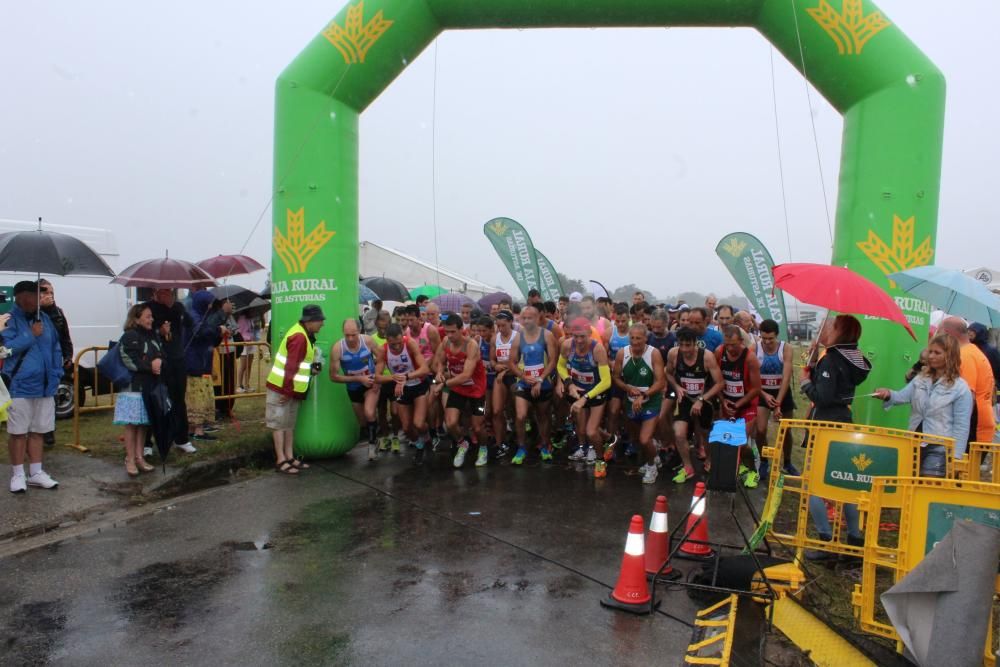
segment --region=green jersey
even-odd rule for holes
[[[622,379],[630,386],[638,389],[644,393],[655,382],[652,357],[654,348],[647,344],[641,356],[633,356],[631,346],[626,346],[623,350]],[[662,391],[648,396],[648,400],[643,405],[642,411],[659,413],[662,401]]]

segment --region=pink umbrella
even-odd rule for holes
[[[254,259],[248,256],[240,254],[234,255],[220,255],[197,262],[197,265],[216,278],[226,278],[233,275],[249,274],[266,268]]]
[[[432,298],[431,302],[437,304],[443,312],[459,312],[463,304],[470,304],[475,308],[477,305],[475,301],[466,295],[458,293],[448,293]]]
[[[214,287],[216,283],[215,279],[204,270],[197,265],[186,261],[166,257],[156,259],[140,261],[123,270],[110,282],[130,287],[145,287],[157,289],[163,288],[174,289],[181,288],[185,289]]]

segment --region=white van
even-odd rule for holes
[[[41,274],[53,284],[57,304],[65,313],[71,332],[75,353],[92,346],[107,346],[109,342],[120,337],[128,308],[134,296],[133,290],[110,283],[110,277],[84,276],[62,276]],[[78,238],[97,252],[114,271],[119,270],[119,253],[113,232],[106,229],[43,223],[43,230],[65,234]],[[5,298],[0,303],[0,312],[7,312],[11,305],[10,297],[13,285],[20,280],[36,280],[38,274],[23,272],[0,272],[0,292]],[[57,415],[61,417],[72,416],[72,376],[68,374],[57,398]],[[38,222],[0,219],[0,233],[36,230]],[[81,366],[93,367],[94,355],[88,354],[81,359]],[[84,372],[80,374],[82,380],[92,380],[93,374]]]

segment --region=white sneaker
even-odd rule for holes
[[[154,455],[154,451],[153,447],[147,446],[145,446],[143,451],[144,453],[144,457],[151,457]]]
[[[588,449],[586,456],[586,465],[594,465],[596,461],[596,450],[592,447]]]
[[[582,461],[588,458],[587,450],[586,450],[581,446],[571,455],[567,458],[571,461]]]
[[[468,446],[467,444],[463,446],[461,444],[457,449],[453,462],[454,468],[460,468],[464,463],[465,458],[468,450]]]
[[[368,460],[373,461],[377,460],[378,456],[378,448],[376,444],[368,444]]]
[[[10,493],[26,493],[26,478],[22,475],[19,476],[12,476],[10,483]]]
[[[44,471],[39,471],[39,472],[27,478],[27,485],[47,489],[53,489],[58,486],[58,482],[53,479]]]
[[[647,464],[640,469],[644,472],[642,482],[645,484],[651,484],[655,483],[658,475],[658,470],[655,464]]]
[[[176,448],[183,452],[190,454],[196,453],[197,449],[190,442],[178,445],[175,445]]]
[[[478,467],[486,466],[488,463],[488,449],[485,447],[480,447],[478,451],[478,455],[474,465]]]

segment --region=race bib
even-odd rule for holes
[[[366,368],[357,370],[348,371],[347,376],[365,376],[369,374],[369,370]]]
[[[593,372],[580,372],[570,368],[570,373],[573,380],[578,384],[587,386],[595,384],[595,377]]]
[[[782,380],[782,376],[761,376],[762,386],[766,388],[772,388],[776,389],[780,388]]]
[[[690,395],[695,396],[699,395],[704,392],[705,383],[704,379],[681,378],[681,384],[685,392]]]
[[[744,394],[744,386],[742,382],[738,382],[726,381],[725,386],[725,395],[733,397],[742,397]]]
[[[529,378],[541,378],[543,373],[544,367],[542,364],[537,366],[524,366],[523,373],[524,377]]]
[[[497,361],[505,363],[509,361],[510,353],[510,348],[500,348],[496,348],[496,353]]]

